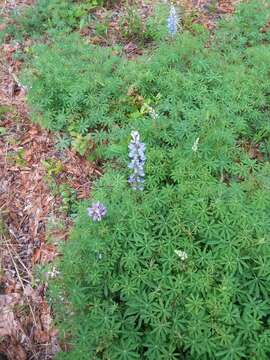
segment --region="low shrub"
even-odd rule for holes
[[[126,14],[121,18],[120,25],[120,31],[124,39],[136,41],[142,44],[153,43],[159,43],[168,37],[167,28],[167,20],[169,9],[168,5],[164,4],[156,3],[153,7],[152,12],[148,15],[147,19],[143,19],[137,7],[133,6],[128,8]],[[181,20],[179,17],[179,25],[181,24]]]
[[[7,35],[14,37],[18,40],[22,40],[25,38],[31,37],[35,39],[46,36],[52,36],[61,33],[68,33],[75,29],[81,28],[87,25],[90,19],[89,15],[90,11],[97,6],[103,5],[103,0],[95,0],[81,1],[79,2],[71,0],[37,0],[33,6],[26,7],[18,13],[17,7],[15,10],[12,20],[6,30]]]
[[[73,39],[36,49],[38,56],[34,61],[29,99],[36,118],[49,129],[75,132],[84,135],[89,131],[103,149],[102,156],[109,160],[105,174],[96,184],[91,197],[106,206],[108,214],[99,222],[94,222],[87,213],[88,202],[81,203],[75,227],[67,244],[63,245],[63,256],[59,261],[60,276],[50,286],[50,294],[60,330],[71,351],[59,354],[58,359],[105,359],[110,360],[155,359],[252,359],[265,360],[270,358],[270,298],[269,238],[270,224],[269,108],[270,104],[269,68],[270,52],[268,33],[261,31],[269,15],[269,6],[262,1],[253,1],[241,6],[233,19],[223,22],[215,35],[211,37],[198,26],[180,34],[140,60],[128,63],[106,50],[88,46]],[[138,130],[146,146],[145,187],[142,192],[132,190],[128,183],[128,144],[130,140],[130,131]]]
[[[53,130],[63,130],[84,135],[90,130],[117,122],[117,117],[124,109],[118,109],[119,94],[123,92],[123,81],[120,77],[115,75],[122,61],[119,57],[111,55],[111,50],[88,45],[81,40],[79,36],[72,34],[66,40],[62,38],[49,45],[39,45],[33,50],[34,65],[24,78],[30,89],[28,98],[32,111],[33,120],[37,121],[47,128]],[[124,118],[122,114],[120,121]]]

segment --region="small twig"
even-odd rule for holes
[[[5,69],[11,77],[12,77],[14,82],[16,83],[18,87],[22,89],[26,92],[27,92],[27,86],[25,86],[21,83],[16,75],[13,71],[12,67],[7,65],[8,64],[5,64],[3,60],[0,59],[0,62]]]
[[[15,256],[26,271],[28,275],[32,282],[33,279],[32,276],[30,272],[26,266],[23,262],[18,254],[14,249],[11,243],[8,244],[7,240],[5,239],[6,244],[11,247],[13,251]],[[9,231],[16,239],[16,237],[14,233],[10,228]]]
[[[27,87],[22,84],[21,83],[16,75],[13,71],[11,67],[8,67],[8,71],[10,75],[13,79],[15,83],[16,83],[18,87],[24,90],[24,92],[27,92]]]
[[[21,279],[20,273],[18,269],[17,265],[13,257],[9,247],[10,246],[6,240],[6,242],[8,251],[10,255],[10,257],[14,266],[17,276],[21,285],[25,296],[31,313],[32,315],[34,324],[36,327],[37,329],[37,323],[34,312],[29,299],[28,297],[25,293],[25,289],[22,278]],[[37,355],[33,348],[32,349],[33,354],[36,360],[37,359],[38,359]],[[22,330],[24,333],[23,329]]]
[[[6,241],[8,251],[10,255],[11,260],[13,264],[19,281],[25,294],[25,289],[24,284],[19,271],[16,263],[13,257],[12,253],[10,249],[10,245]],[[36,320],[31,304],[27,295],[25,295],[32,315],[35,326],[37,327],[37,323]]]
[[[16,84],[26,92],[27,91],[27,87],[22,84],[21,83],[15,73],[13,72],[11,67],[9,67],[9,73],[12,77]]]
[[[4,240],[12,262],[14,266],[16,274],[21,285],[25,296],[31,313],[33,318],[34,325],[37,327],[37,323],[34,312],[29,299],[27,295],[25,293],[25,288],[23,282],[23,280],[20,274],[19,270],[15,261],[12,254],[11,249],[14,251],[16,256],[24,267],[26,266],[21,262],[21,261],[19,257],[16,253],[11,244],[9,244],[6,238],[7,237],[1,237],[2,240]],[[27,340],[29,346],[30,346],[32,353],[32,354],[36,360],[38,360],[38,355],[35,350],[24,331],[22,327],[20,327],[20,329]]]

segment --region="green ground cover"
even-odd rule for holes
[[[260,31],[269,18],[269,4],[263,1],[250,1],[240,6],[234,16],[221,22],[216,32],[211,35],[197,25],[180,32],[173,38],[164,40],[156,49],[133,61],[128,61],[111,50],[89,45],[76,35],[56,36],[48,43],[31,48],[31,62],[25,72],[24,78],[29,88],[28,98],[33,120],[74,140],[86,141],[85,153],[89,160],[106,160],[105,173],[96,183],[89,202],[81,202],[75,226],[69,241],[62,246],[63,255],[58,262],[60,276],[50,284],[50,295],[58,326],[66,342],[70,344],[70,352],[59,354],[58,359],[154,360],[185,359],[269,359],[270,355],[270,215],[269,114],[270,104],[270,33]],[[138,130],[146,149],[144,191],[132,191],[127,180],[130,174],[128,152],[130,133]],[[94,222],[86,212],[92,201],[99,201],[107,207],[107,215],[99,222]]]

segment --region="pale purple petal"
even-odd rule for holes
[[[87,209],[88,213],[88,214],[93,220],[94,221],[101,221],[104,216],[106,215],[107,211],[106,207],[101,203],[99,202],[95,202],[97,203],[93,203],[91,207]]]
[[[138,131],[132,131],[131,134],[132,139],[129,145],[128,144],[129,151],[128,155],[131,160],[129,164],[128,163],[128,168],[132,169],[133,170],[133,174],[129,177],[128,181],[131,185],[132,189],[137,190],[143,190],[143,186],[142,183],[144,180],[145,173],[144,172],[144,166],[146,158],[145,155],[145,149],[146,147],[144,143],[140,142],[140,135]]]

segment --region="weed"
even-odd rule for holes
[[[106,38],[108,33],[108,24],[104,23],[97,23],[95,27],[95,31],[96,35]]]
[[[141,39],[143,32],[143,26],[142,19],[139,13],[137,8],[133,7],[128,7],[127,13],[122,19],[120,23],[120,30],[122,34],[123,37],[129,39]]]
[[[23,167],[27,165],[27,161],[25,159],[25,150],[22,148],[21,148],[16,151],[9,152],[7,155],[7,160],[12,164],[18,167]]]
[[[112,13],[108,11],[102,20],[94,18],[93,23],[94,23],[95,35],[105,38],[107,38],[108,32],[110,26],[110,22],[112,19]]]
[[[55,244],[59,245],[59,240],[57,239],[56,241],[56,235],[60,233],[61,234],[63,233],[66,227],[66,225],[64,221],[58,216],[54,215],[50,215],[46,226],[46,243]]]
[[[154,42],[159,42],[165,39],[167,34],[167,29],[166,25],[168,14],[169,9],[167,5],[157,3],[153,8],[153,12],[148,17],[144,23],[141,16],[141,15],[136,7],[128,7],[128,10],[126,14],[122,19],[120,23],[120,30],[123,37],[130,40],[136,40],[141,43]]]
[[[74,151],[78,152],[81,156],[85,155],[86,151],[90,149],[91,143],[91,134],[88,134],[84,136],[83,135],[74,133],[73,138],[71,142],[71,147],[72,147]]]
[[[59,196],[62,202],[61,206],[59,210],[67,215],[74,215],[77,211],[77,195],[75,190],[66,183],[57,184],[56,177],[61,174],[64,170],[63,164],[62,164],[61,160],[49,159],[42,162],[46,170],[46,181],[51,191],[54,196]]]
[[[157,3],[154,7],[153,9],[153,13],[147,18],[145,25],[145,29],[143,35],[144,41],[148,42],[150,41],[159,43],[160,42],[166,38],[167,34],[167,24],[168,10],[168,6],[165,4],[161,4]]]
[[[71,144],[71,140],[70,137],[65,134],[61,135],[57,134],[56,138],[56,142],[55,146],[57,150],[62,151],[63,151],[69,148]]]
[[[0,105],[0,121],[4,119],[7,113],[12,112],[13,110],[10,106],[2,105]]]
[[[4,236],[7,235],[7,227],[2,214],[0,212],[0,236]]]
[[[53,176],[57,176],[62,173],[64,169],[61,160],[49,159],[43,161],[43,164],[46,170],[47,175],[49,178]]]
[[[72,215],[76,214],[77,210],[77,195],[75,190],[67,184],[63,183],[59,185],[59,193],[62,200],[62,205],[60,210],[64,212],[64,213],[68,215]]]
[[[0,136],[6,135],[8,130],[6,129],[8,128],[2,127],[0,125]]]

